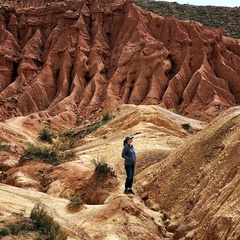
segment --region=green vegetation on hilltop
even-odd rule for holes
[[[240,39],[240,8],[238,7],[231,8],[229,7],[202,6],[197,6],[186,4],[179,4],[175,2],[156,1],[146,0],[134,0],[135,4],[143,8],[144,10],[149,11],[164,17],[168,17],[174,15],[177,19],[185,21],[194,21],[199,22],[204,25],[210,28],[214,28],[224,30],[224,35],[230,37]]]

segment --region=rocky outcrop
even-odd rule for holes
[[[131,0],[105,1],[90,0],[68,1],[2,1],[0,11],[1,28],[0,45],[0,116],[2,120],[16,116],[27,116],[31,119],[44,119],[68,127],[72,126],[85,114],[89,114],[103,108],[111,109],[123,103],[160,105],[189,117],[199,118],[205,120],[214,118],[222,109],[226,109],[237,104],[240,100],[239,86],[240,72],[239,44],[225,44],[219,31],[207,28],[197,23],[190,23],[179,21],[173,17],[165,18],[145,12],[135,5]]]

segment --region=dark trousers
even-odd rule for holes
[[[130,188],[132,188],[134,173],[134,171],[135,165],[125,165],[125,168],[127,176],[125,184],[125,189]]]

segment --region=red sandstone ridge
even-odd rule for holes
[[[1,0],[0,17],[0,116],[2,120],[16,116],[26,116],[47,119],[54,123],[55,119],[73,125],[81,115],[90,113],[101,108],[110,109],[124,103],[138,104],[150,104],[159,105],[178,112],[186,116],[206,120],[215,117],[221,109],[226,109],[240,102],[240,44],[223,42],[222,33],[216,30],[207,28],[197,23],[190,23],[179,21],[173,17],[165,18],[144,11],[138,7],[130,0],[119,0],[115,1],[103,0],[62,1],[34,0],[10,1]]]

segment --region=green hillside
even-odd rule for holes
[[[169,16],[174,15],[176,19],[187,21],[196,21],[208,27],[213,28],[224,30],[224,35],[234,38],[240,39],[240,7],[236,7],[232,8],[228,7],[201,6],[197,6],[186,4],[179,4],[175,2],[156,1],[144,0],[134,0],[135,3],[140,6],[145,10],[153,12],[164,17],[168,17]]]

